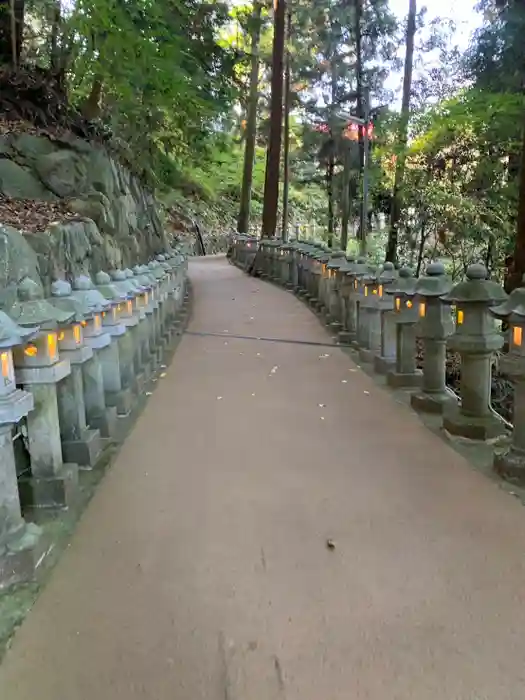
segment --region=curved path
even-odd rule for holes
[[[397,403],[354,367],[341,350],[314,345],[329,340],[315,318],[293,295],[245,276],[220,258],[191,262],[196,301],[193,321],[169,368],[82,519],[71,544],[18,635],[0,671],[0,699],[17,700],[521,700],[525,695],[525,510],[422,426],[413,413]],[[306,342],[277,342],[198,334],[225,333],[231,335],[278,338]]]

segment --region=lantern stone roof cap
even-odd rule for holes
[[[71,311],[75,314],[73,320],[80,322],[93,315],[93,311],[87,303],[83,296],[73,296],[72,288],[70,283],[64,280],[55,280],[51,286],[51,297],[49,301],[52,305],[64,311]]]
[[[415,289],[415,293],[420,296],[432,298],[437,297],[442,297],[448,293],[452,288],[453,284],[451,278],[446,274],[444,266],[441,262],[432,262],[427,267],[424,274],[418,278]]]
[[[397,279],[384,290],[388,294],[392,294],[412,296],[414,295],[417,281],[417,278],[415,278],[413,270],[409,267],[403,267],[399,270]]]
[[[136,282],[141,285],[144,290],[149,290],[153,289],[157,287],[157,281],[148,274],[148,269],[144,270],[142,265],[136,265],[133,269]]]
[[[90,277],[86,275],[79,275],[78,277],[74,278],[72,286],[74,290],[85,290],[94,289],[93,283]]]
[[[39,326],[45,330],[50,330],[67,323],[71,321],[75,315],[74,311],[65,311],[58,308],[51,304],[43,298],[43,291],[40,285],[29,277],[26,277],[19,283],[17,291],[18,297],[10,312],[11,317],[21,326],[30,327]]]
[[[479,262],[468,266],[466,273],[466,279],[453,286],[444,299],[446,301],[461,303],[480,303],[492,305],[508,298],[500,284],[488,279],[488,272],[485,266]]]
[[[100,313],[110,308],[111,304],[100,292],[99,290],[95,289],[92,280],[88,277],[83,275],[74,279],[72,285],[73,289],[72,293],[72,297],[78,300],[82,303],[85,303],[92,313]]]
[[[370,267],[368,263],[364,257],[359,257],[354,264],[351,270],[347,273],[349,276],[362,278],[362,277],[370,272]]]
[[[159,262],[155,261],[150,261],[147,266],[150,273],[158,280],[164,278],[165,273]]]
[[[345,252],[338,249],[336,249],[331,251],[329,260],[327,266],[330,269],[336,269],[340,268],[340,266],[346,262]]]
[[[126,293],[132,298],[143,292],[143,289],[136,280],[128,278],[124,270],[119,269],[111,271],[111,278],[110,282],[115,284],[114,285],[117,289]]]
[[[115,281],[125,281],[127,278],[125,273],[124,270],[120,269],[115,269],[110,272],[110,278]]]
[[[505,319],[511,322],[515,322],[522,323],[525,318],[525,287],[519,287],[514,289],[508,297],[500,304],[492,307],[489,312],[497,318]],[[525,283],[525,274],[522,281]]]
[[[346,255],[344,259],[338,267],[339,272],[347,274],[352,272],[356,265],[355,257],[351,255]]]
[[[378,282],[383,285],[389,285],[393,283],[397,278],[398,274],[393,263],[388,261],[384,263],[382,268],[378,276]]]
[[[4,312],[0,310],[0,348],[6,349],[25,344],[29,340],[35,336],[40,330],[38,326],[30,327],[23,327],[18,324]]]
[[[95,277],[97,288],[105,298],[117,302],[124,301],[133,297],[133,295],[120,291],[115,285],[111,283],[111,279],[107,272],[99,271]]]

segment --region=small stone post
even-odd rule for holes
[[[447,340],[453,331],[453,323],[449,304],[444,304],[441,298],[447,294],[452,287],[452,282],[446,274],[442,263],[435,262],[428,265],[425,274],[418,279],[415,289],[415,302],[417,306],[419,319],[416,332],[423,340],[424,346],[424,359],[422,389],[412,394],[411,399],[411,405],[416,410],[430,413],[441,414],[448,403],[456,403],[456,397],[446,389],[446,348]]]
[[[476,440],[488,440],[505,432],[505,426],[501,418],[491,408],[492,365],[494,353],[503,346],[503,338],[496,328],[494,319],[490,312],[490,307],[503,301],[507,296],[500,285],[487,279],[489,273],[483,264],[472,264],[467,268],[465,281],[454,286],[445,299],[456,305],[456,330],[449,340],[449,347],[461,355],[460,405],[448,405],[444,411],[443,426],[449,433]]]

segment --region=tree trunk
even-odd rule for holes
[[[343,168],[341,194],[341,249],[346,251],[348,244],[348,234],[350,215],[350,154],[347,146],[343,146],[344,150],[343,155]]]
[[[286,13],[286,0],[274,0],[274,30],[272,60],[270,123],[270,132],[266,166],[262,223],[262,237],[274,237],[276,233],[279,192],[280,155],[281,151],[281,136],[283,116],[283,77]]]
[[[82,113],[86,119],[91,120],[98,118],[100,116],[101,106],[101,99],[103,87],[103,80],[102,75],[96,74],[93,79],[91,90],[89,95],[82,107]]]
[[[289,159],[290,143],[290,120],[291,98],[291,53],[290,49],[291,43],[291,11],[289,6],[287,20],[287,35],[288,47],[286,55],[286,62],[284,88],[285,92],[284,99],[284,141],[283,164],[283,192],[282,215],[282,236],[284,242],[288,240],[289,193],[290,175]]]
[[[25,4],[25,0],[0,0],[0,66],[5,66],[16,67],[20,65],[20,60],[23,43],[23,32],[24,26]]]
[[[252,18],[253,24],[251,40],[251,65],[249,95],[248,103],[243,174],[237,230],[240,233],[247,233],[249,228],[254,159],[255,151],[257,124],[258,91],[259,83],[259,48],[261,28],[261,17],[262,5],[259,1],[255,0],[253,7],[253,13]]]
[[[401,151],[396,163],[390,219],[389,233],[386,252],[386,261],[397,263],[398,234],[399,224],[402,211],[401,193],[405,170],[405,153],[407,142],[413,67],[414,41],[416,30],[416,15],[417,11],[416,0],[409,0],[409,9],[407,22],[406,43],[406,52],[404,68],[403,91],[400,123],[398,135],[398,141]]]
[[[511,266],[511,271],[505,282],[505,288],[508,294],[514,289],[518,287],[525,286],[523,282],[523,277],[525,274],[525,114],[524,116],[522,147],[520,171],[518,212],[517,223],[517,229]]]
[[[364,119],[364,102],[363,79],[362,35],[362,6],[363,0],[354,0],[354,35],[356,58],[356,77],[357,115],[359,119]],[[365,157],[365,148],[362,128],[358,127],[359,168],[360,176],[362,178],[364,169]],[[358,230],[357,238],[361,239],[363,234],[361,223]],[[363,221],[363,216],[360,220]]]
[[[327,168],[326,180],[327,186],[328,214],[328,247],[333,248],[334,230],[334,175],[335,161],[334,154],[331,152]]]
[[[52,73],[56,75],[60,72],[61,60],[61,53],[59,45],[59,39],[61,31],[61,11],[60,2],[57,1],[50,9],[51,19],[50,49],[50,64]]]

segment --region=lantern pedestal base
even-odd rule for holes
[[[342,345],[351,345],[354,340],[355,336],[355,334],[353,334],[349,331],[340,331],[338,335],[338,343]]]
[[[382,375],[386,375],[394,369],[396,364],[396,357],[387,357],[376,355],[373,361],[374,367],[374,371],[378,374]]]
[[[413,409],[419,412],[434,414],[439,415],[443,413],[446,407],[457,402],[455,397],[445,391],[443,392],[430,393],[424,392],[419,392],[411,395],[410,403]]]
[[[493,468],[495,472],[502,477],[522,484],[525,483],[525,452],[512,446],[506,451],[494,454]]]
[[[443,427],[448,433],[473,440],[484,441],[490,440],[506,432],[506,429],[502,419],[492,414],[487,415],[483,417],[468,416],[461,413],[459,406],[447,406],[443,418]]]
[[[116,407],[108,407],[102,412],[96,416],[91,417],[89,423],[90,427],[98,430],[102,439],[112,439],[116,437],[117,433],[117,411]]]
[[[34,582],[39,568],[49,550],[47,539],[43,535],[41,528],[33,523],[28,523],[10,537],[0,547],[0,591],[16,584]]]
[[[359,357],[361,362],[364,363],[373,363],[374,359],[374,354],[372,350],[367,348],[360,348],[359,351]]]
[[[387,373],[387,385],[394,389],[407,388],[413,388],[420,387],[422,383],[423,375],[419,369],[414,373],[400,373],[392,370]]]
[[[130,414],[133,404],[133,394],[130,388],[122,389],[117,392],[106,392],[105,397],[107,406],[116,408],[117,414],[119,418],[126,417]]]
[[[79,492],[78,469],[77,464],[64,464],[51,476],[21,477],[18,482],[22,506],[37,510],[44,509],[68,509],[73,508],[77,505]]]
[[[79,468],[92,469],[98,461],[102,452],[102,445],[100,433],[97,429],[86,429],[79,439],[73,440],[63,441],[62,446],[63,456],[66,462],[78,464]]]
[[[338,336],[342,328],[342,324],[340,322],[336,321],[331,321],[326,325],[328,325],[328,329],[336,335]]]

